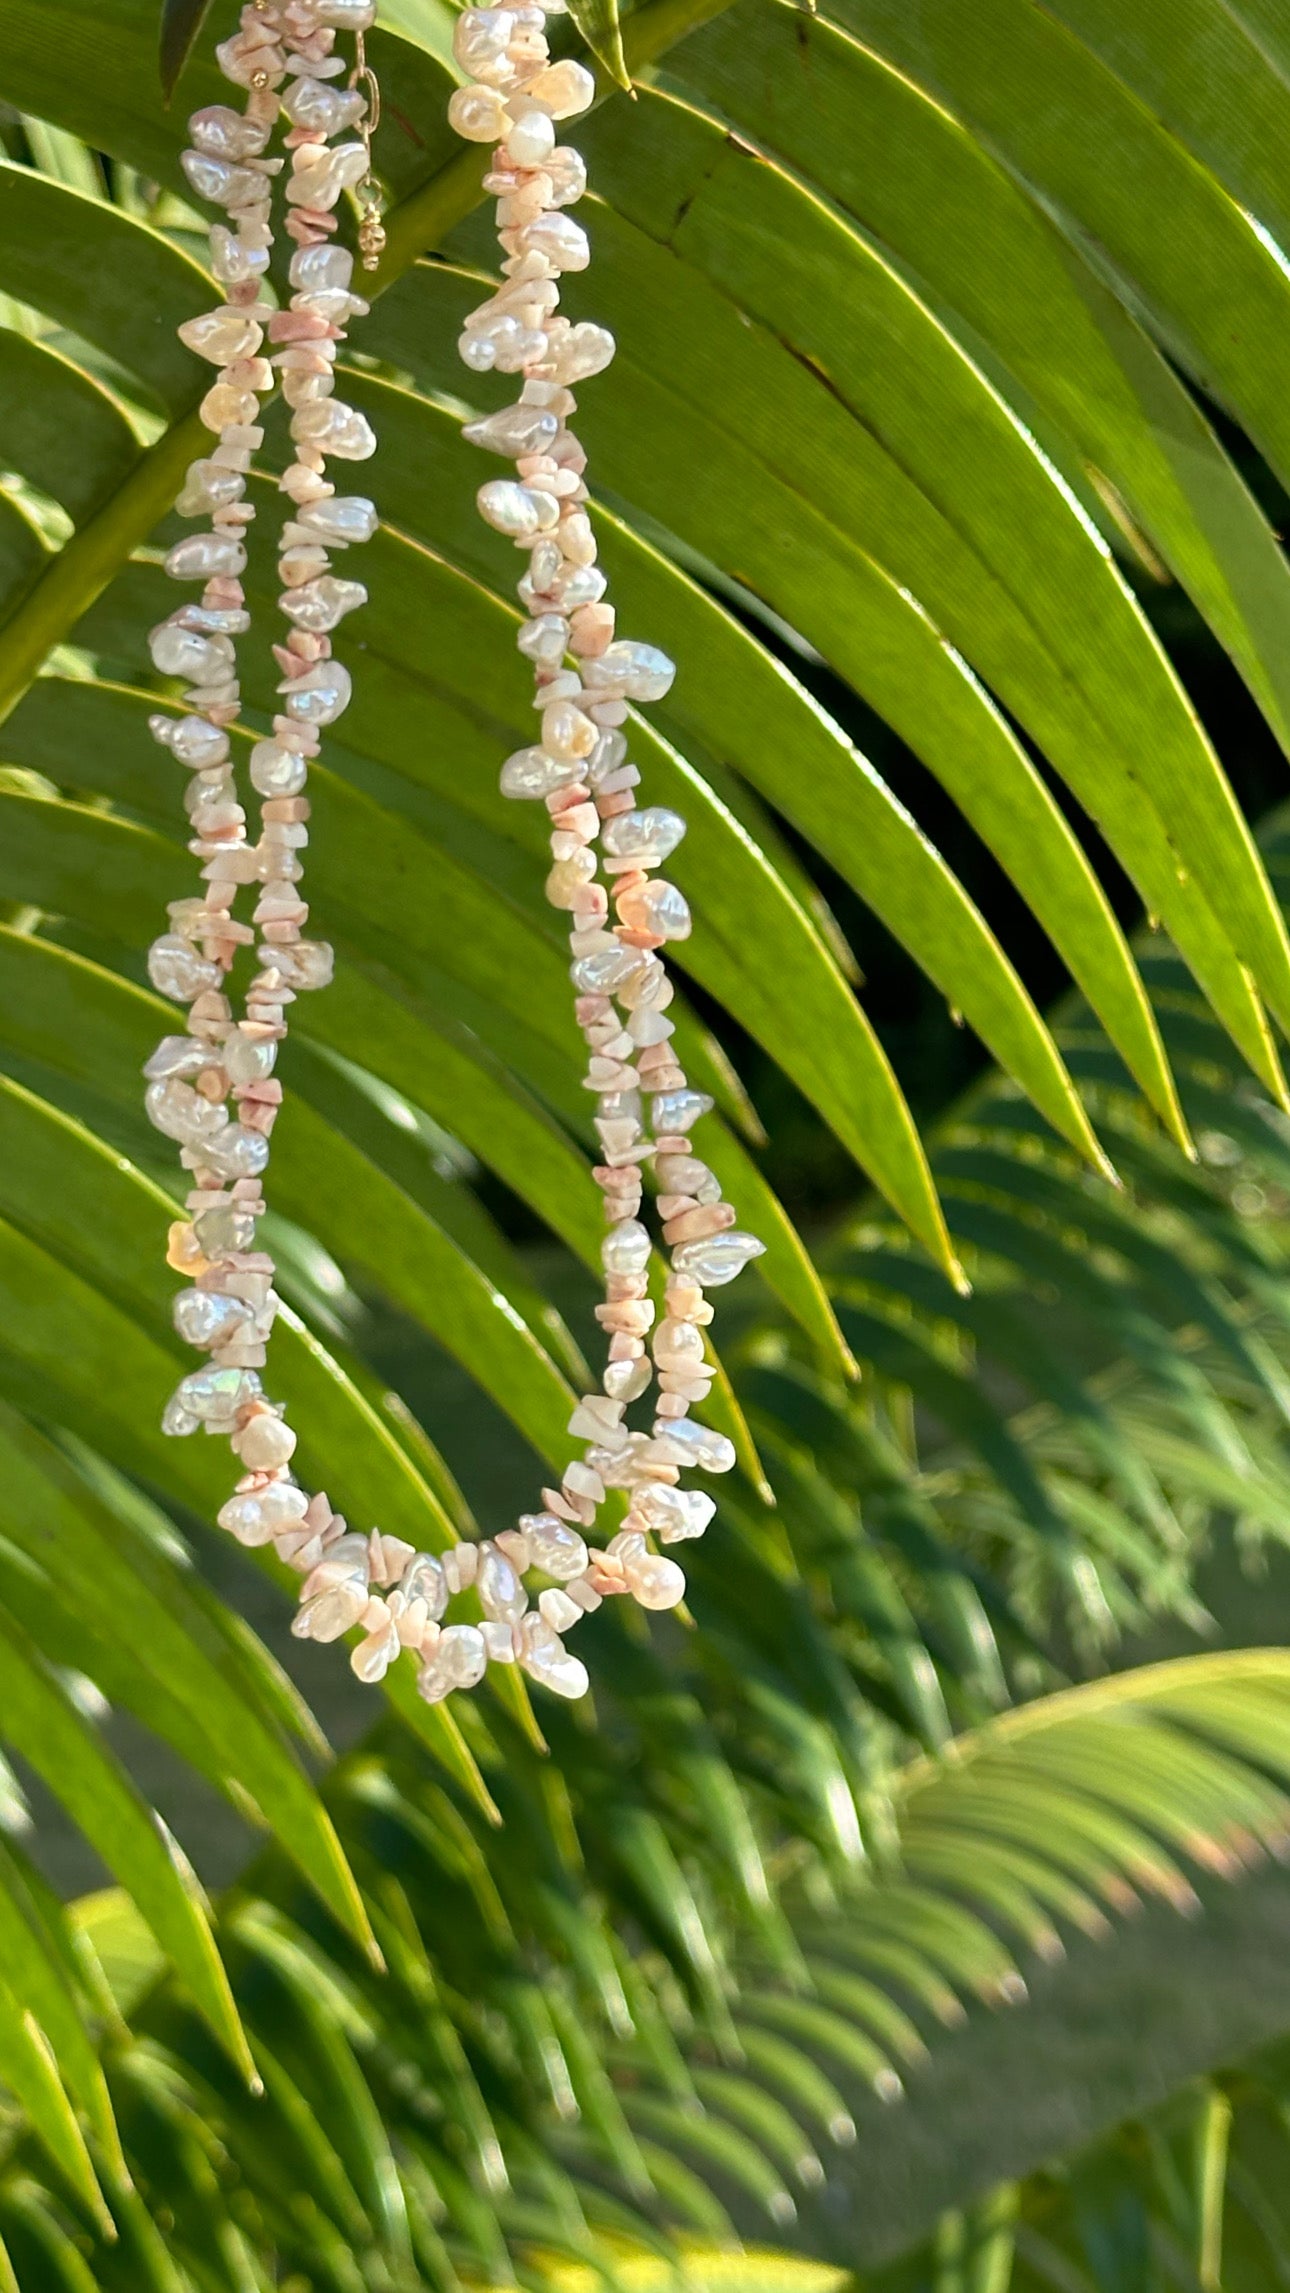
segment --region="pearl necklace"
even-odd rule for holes
[[[376,442],[364,416],[334,398],[333,361],[347,321],[368,308],[351,290],[352,256],[329,243],[342,192],[366,194],[358,243],[373,268],[382,242],[369,170],[378,96],[361,47],[376,0],[253,0],[217,56],[228,79],[249,90],[244,114],[220,105],[194,115],[183,164],[193,189],[228,212],[211,231],[212,266],[226,303],[180,328],[181,339],[220,369],[200,411],[219,444],[190,468],[178,508],[211,524],[169,552],[167,571],[204,589],[150,634],[156,668],[190,679],[187,716],[152,716],[151,731],[192,774],[187,804],[205,891],[170,905],[170,929],[149,951],[153,985],[189,1008],[187,1034],[166,1037],[145,1068],[149,1119],[177,1143],[193,1184],[167,1256],[192,1284],[174,1300],[175,1327],[211,1361],[181,1381],[162,1418],[167,1433],[225,1432],[244,1472],[218,1519],[245,1546],[269,1545],[304,1578],[292,1631],[325,1642],[361,1627],[350,1663],[370,1683],[405,1649],[419,1656],[418,1690],[430,1703],[481,1680],[490,1662],[515,1663],[561,1695],[581,1696],[589,1679],[561,1636],[606,1596],[628,1593],[649,1609],[675,1607],[686,1589],[680,1566],[650,1548],[701,1535],[716,1508],[708,1495],[678,1487],[681,1467],[728,1471],[734,1445],[687,1414],[712,1385],[701,1332],[713,1314],[704,1291],[732,1279],[763,1245],[738,1232],[713,1173],[691,1153],[690,1128],[713,1102],[689,1086],[673,1045],[672,986],[657,949],[691,929],[681,892],[653,874],[686,832],[674,811],[637,808],[624,731],[630,703],[663,697],[675,671],[654,647],[616,640],[590,521],[570,385],[605,368],[615,347],[606,329],[557,317],[560,274],[587,266],[587,236],[564,210],[586,187],[579,154],[556,145],[554,122],[586,109],[595,83],[578,62],[550,62],[542,8],[468,9],[456,20],[455,53],[474,84],[454,92],[448,116],[467,139],[499,143],[484,187],[496,194],[505,283],[467,322],[460,346],[468,366],[525,376],[518,404],[465,427],[468,440],[515,460],[518,476],[479,488],[481,514],[528,554],[518,646],[535,667],[540,739],[503,765],[503,794],[545,802],[551,821],[548,899],[571,916],[571,970],[601,1145],[606,1299],[595,1311],[610,1340],[601,1391],[581,1397],[567,1429],[587,1447],[518,1527],[434,1556],[379,1532],[352,1534],[324,1494],[306,1495],[289,1472],[297,1438],[260,1383],[275,1311],[273,1259],[254,1245],[280,1088],[272,1073],[290,1002],[331,978],[331,948],[305,939],[300,856],[308,841],[307,763],[350,700],[349,673],[331,656],[331,632],[367,592],[331,573],[329,551],[371,538],[378,517],[371,501],[334,493],[325,460],[367,458]],[[260,396],[280,385],[290,407],[295,458],[280,482],[292,506],[281,536],[283,710],[250,753],[249,776],[262,801],[260,841],[250,845],[234,782],[228,729],[240,712],[233,639],[250,628],[241,581]],[[271,184],[284,162],[264,154],[280,110],[288,117],[291,307],[281,312],[259,300],[271,246]],[[643,1161],[653,1159],[670,1267],[661,1322],[647,1293],[651,1239],[639,1216]],[[232,914],[240,886],[255,883],[260,966],[236,1020],[225,988],[238,951],[257,935]],[[628,1493],[624,1528],[601,1550],[586,1541],[608,1489]],[[628,1430],[623,1415],[658,1370],[653,1431]],[[450,1599],[473,1588],[482,1622],[443,1623]],[[357,64],[343,90],[336,30],[357,33]],[[531,1569],[549,1580],[532,1608],[522,1579]]]

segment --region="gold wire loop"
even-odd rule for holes
[[[381,219],[381,202],[379,190],[371,171],[371,142],[381,120],[381,89],[375,73],[367,59],[364,35],[360,30],[355,37],[355,63],[348,80],[349,89],[363,88],[368,106],[358,132],[367,152],[368,170],[356,192],[361,210],[357,237],[363,267],[371,272],[377,268],[386,243],[386,236]]]

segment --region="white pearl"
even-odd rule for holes
[[[218,986],[222,976],[218,966],[201,958],[188,942],[175,935],[166,934],[154,941],[148,953],[148,971],[151,982],[159,993],[179,1002],[191,1002],[198,994]]]
[[[453,29],[453,53],[462,70],[473,78],[503,59],[516,30],[515,15],[508,9],[467,7],[457,16]]]
[[[676,1247],[671,1261],[676,1272],[690,1276],[705,1288],[723,1286],[735,1278],[749,1262],[764,1253],[765,1245],[752,1235],[733,1229]]]
[[[670,689],[675,677],[675,665],[659,648],[633,640],[616,640],[601,654],[587,660],[584,670],[584,679],[589,689],[622,691],[634,700],[649,702],[663,698]]]
[[[476,499],[480,513],[488,524],[502,533],[520,540],[555,526],[559,515],[559,505],[554,496],[507,479],[493,479],[478,488]]]
[[[649,854],[655,863],[668,857],[686,834],[686,823],[680,815],[663,806],[651,808],[619,814],[606,823],[602,836],[603,849],[618,857],[635,857]]]
[[[181,155],[181,165],[190,184],[200,197],[212,203],[230,208],[248,207],[267,197],[268,185],[264,176],[257,172],[203,152],[186,150]]]
[[[208,1349],[252,1319],[250,1308],[243,1301],[214,1292],[191,1288],[178,1292],[172,1302],[172,1319],[178,1335],[191,1345]]]
[[[267,124],[251,120],[228,105],[213,105],[194,113],[188,121],[188,131],[198,151],[207,155],[233,162],[260,155],[270,138]]]
[[[554,379],[566,385],[598,374],[608,366],[614,356],[616,344],[609,330],[591,322],[580,322],[553,342],[547,363]]]
[[[333,543],[365,543],[371,539],[377,528],[378,515],[374,504],[368,498],[355,496],[330,496],[309,504],[296,512],[296,522],[317,533],[325,541]]]
[[[552,1514],[521,1515],[518,1526],[527,1543],[531,1557],[530,1564],[561,1583],[570,1581],[582,1575],[588,1566],[588,1551],[585,1541],[575,1528]]]
[[[543,111],[531,110],[515,120],[505,138],[505,147],[510,158],[519,168],[541,167],[555,146],[555,129],[550,116]]]
[[[562,616],[548,614],[539,616],[522,624],[516,636],[517,647],[523,655],[538,666],[557,667],[567,652],[570,632],[568,620]]]
[[[551,205],[562,207],[574,204],[584,196],[587,188],[587,173],[585,163],[580,153],[570,146],[557,146],[544,163],[544,171],[551,186]]]
[[[358,123],[365,111],[365,98],[360,90],[342,91],[310,77],[303,77],[292,82],[283,94],[282,107],[295,126],[311,131],[321,139],[327,139]]]
[[[579,272],[587,268],[590,258],[590,248],[586,232],[571,217],[559,212],[541,214],[517,233],[522,250],[543,254],[558,272]]]
[[[685,1574],[675,1561],[647,1552],[639,1557],[627,1560],[624,1566],[624,1577],[628,1590],[643,1608],[656,1611],[665,1611],[676,1607],[684,1596],[686,1585]]]
[[[657,1425],[649,1447],[649,1454],[658,1461],[693,1467],[713,1473],[731,1471],[736,1461],[734,1446],[725,1436],[687,1417],[665,1421]]]
[[[520,1624],[520,1661],[525,1671],[557,1694],[569,1699],[577,1699],[587,1692],[589,1681],[585,1666],[566,1649],[559,1635],[541,1615],[529,1613]]]
[[[548,410],[520,403],[464,425],[462,434],[467,441],[498,453],[513,457],[542,451],[556,436],[560,427],[558,417]]]
[[[277,1043],[271,1038],[257,1038],[236,1027],[229,1032],[219,1049],[219,1059],[231,1083],[248,1083],[266,1078],[272,1071],[276,1061]]]
[[[366,603],[368,592],[362,584],[327,575],[316,578],[301,587],[285,591],[280,601],[283,612],[298,626],[313,633],[326,633],[336,627],[344,615]]]
[[[200,315],[181,324],[177,331],[185,346],[218,367],[253,356],[259,349],[263,339],[263,328],[250,313],[235,307],[223,307]]]
[[[457,89],[450,100],[448,108],[449,121],[457,133],[470,142],[497,143],[508,127],[508,118],[502,98],[494,89],[478,86]]]
[[[298,752],[272,740],[257,742],[252,750],[249,768],[250,779],[257,792],[267,797],[290,796],[300,792],[307,783],[307,760]]]
[[[214,683],[231,670],[233,663],[233,650],[227,640],[205,637],[171,621],[162,623],[149,634],[149,648],[154,665],[163,674],[178,676],[196,683]]]
[[[527,1596],[511,1563],[495,1545],[487,1543],[481,1546],[476,1575],[476,1588],[486,1617],[494,1621],[514,1623],[523,1615],[528,1605]]]
[[[145,1111],[150,1122],[164,1135],[185,1145],[206,1148],[228,1124],[227,1109],[207,1100],[180,1077],[173,1074],[151,1083],[145,1095]]]
[[[549,65],[526,83],[525,93],[532,101],[539,103],[558,120],[584,112],[595,100],[595,82],[591,73],[582,65],[571,59],[563,59]]]
[[[533,746],[514,753],[503,765],[500,780],[501,792],[510,799],[540,799],[577,777],[577,762],[553,757],[540,747]]]
[[[246,549],[239,540],[213,533],[203,533],[186,538],[171,549],[165,559],[165,570],[172,578],[180,580],[207,580],[214,576],[238,576],[246,569]]]
[[[602,1242],[601,1259],[607,1273],[628,1275],[643,1273],[648,1266],[652,1247],[648,1230],[638,1220],[628,1219],[610,1229]]]
[[[351,460],[365,460],[375,452],[377,441],[369,423],[361,412],[339,400],[328,398],[307,403],[296,410],[291,425],[292,436],[298,441],[313,444],[329,456]]]
[[[217,1514],[218,1523],[246,1546],[262,1545],[305,1518],[308,1502],[305,1492],[290,1482],[272,1482],[262,1489],[232,1497]]]
[[[348,670],[338,661],[329,659],[316,663],[301,677],[287,681],[279,690],[287,692],[286,713],[301,722],[321,726],[334,722],[348,707],[352,691],[352,682]]]
[[[171,718],[156,713],[148,718],[149,728],[155,738],[170,749],[184,763],[195,769],[208,769],[229,756],[228,733],[199,716]]]
[[[331,243],[299,248],[292,257],[289,269],[289,277],[292,285],[304,293],[324,289],[345,289],[349,287],[353,270],[353,255],[349,250]]]

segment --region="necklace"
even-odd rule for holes
[[[219,442],[189,470],[178,509],[209,524],[169,552],[167,572],[203,588],[150,634],[155,667],[188,680],[185,716],[153,715],[151,732],[191,774],[186,800],[204,890],[169,907],[170,926],[148,955],[153,985],[188,1008],[187,1032],[166,1037],[146,1066],[148,1117],[178,1145],[192,1185],[167,1258],[190,1282],[173,1303],[177,1331],[210,1359],[178,1385],[162,1419],[168,1434],[225,1433],[243,1472],[218,1521],[246,1546],[270,1545],[303,1578],[293,1632],[323,1642],[361,1628],[350,1662],[360,1679],[375,1683],[404,1649],[419,1657],[418,1690],[431,1703],[481,1680],[490,1662],[514,1663],[564,1697],[584,1694],[589,1678],[562,1636],[606,1597],[627,1594],[652,1610],[677,1606],[686,1584],[677,1562],[652,1548],[701,1535],[716,1508],[708,1494],[679,1487],[681,1468],[728,1471],[734,1446],[688,1414],[710,1391],[707,1290],[730,1281],[763,1245],[741,1232],[689,1134],[713,1102],[690,1087],[675,1054],[671,982],[658,950],[691,930],[686,900],[656,872],[686,832],[671,809],[638,806],[626,731],[632,704],[664,697],[675,672],[657,648],[617,638],[587,504],[572,385],[606,368],[615,347],[606,329],[559,315],[560,276],[587,267],[587,235],[566,211],[586,189],[585,166],[554,125],[591,104],[595,81],[577,61],[550,61],[542,7],[468,9],[456,20],[454,50],[471,83],[453,93],[448,116],[466,139],[497,144],[484,187],[496,196],[504,284],[467,320],[460,347],[468,367],[523,376],[517,403],[466,426],[466,438],[515,462],[516,474],[479,487],[480,513],[527,555],[518,646],[534,666],[538,740],[504,762],[503,795],[545,803],[551,825],[547,898],[570,918],[571,971],[602,1157],[593,1174],[606,1206],[603,1386],[579,1400],[567,1428],[585,1450],[513,1529],[433,1555],[375,1530],[361,1534],[291,1476],[296,1437],[260,1380],[276,1306],[273,1259],[255,1245],[271,1136],[283,1094],[273,1071],[292,1001],[331,979],[332,949],[303,936],[308,763],[350,700],[350,674],[332,655],[331,633],[367,592],[331,570],[332,553],[371,538],[378,512],[366,497],[336,494],[326,462],[367,459],[376,443],[365,417],[333,395],[336,348],[368,306],[352,290],[352,255],[332,243],[343,192],[360,196],[359,250],[372,269],[383,241],[369,164],[380,99],[362,47],[376,0],[253,0],[217,56],[227,78],[248,91],[243,112],[217,105],[194,115],[183,165],[194,190],[226,212],[211,230],[211,260],[225,302],[179,329],[185,342],[219,370],[201,415]],[[261,800],[259,841],[250,843],[235,782],[229,729],[241,713],[234,641],[251,627],[243,590],[248,472],[262,441],[260,399],[279,386],[291,410],[292,461],[279,483],[290,504],[280,539],[282,709],[249,753],[249,779]],[[285,115],[291,303],[282,311],[261,298],[272,245],[271,196],[285,157],[267,153],[280,114]],[[649,1294],[650,1234],[640,1217],[643,1163],[652,1162],[669,1265],[660,1320]],[[608,1490],[627,1494],[623,1528],[602,1548],[588,1542]],[[228,974],[256,935],[259,966],[235,1018]],[[651,1431],[623,1422],[657,1376]],[[451,1599],[470,1591],[480,1621],[444,1622]],[[354,71],[334,52],[339,29],[356,36]],[[239,890],[256,886],[250,925],[233,915]],[[531,1606],[527,1574],[548,1580]]]

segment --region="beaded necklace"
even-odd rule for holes
[[[649,1609],[674,1608],[686,1589],[678,1563],[654,1549],[702,1534],[716,1508],[707,1493],[679,1487],[682,1467],[723,1473],[736,1461],[732,1443],[688,1414],[710,1391],[707,1290],[731,1280],[763,1245],[737,1230],[714,1174],[692,1152],[690,1129],[713,1103],[689,1085],[675,1051],[671,982],[658,950],[692,928],[683,894],[655,873],[686,832],[675,811],[638,805],[626,730],[632,704],[663,698],[675,671],[657,648],[617,638],[589,515],[572,386],[607,367],[615,346],[606,329],[559,315],[559,279],[588,265],[587,236],[566,210],[586,189],[585,167],[554,126],[592,103],[595,81],[577,61],[550,61],[543,7],[469,8],[456,20],[454,52],[470,83],[453,93],[448,117],[466,139],[497,144],[484,187],[496,196],[504,284],[467,320],[459,349],[469,368],[523,376],[516,404],[465,426],[466,439],[515,462],[516,476],[479,487],[480,514],[526,554],[518,646],[534,667],[538,739],[503,764],[503,795],[545,803],[551,824],[547,899],[570,918],[571,971],[602,1158],[592,1173],[605,1201],[605,1297],[595,1313],[609,1340],[600,1391],[581,1397],[567,1427],[585,1450],[513,1529],[433,1555],[380,1532],[354,1533],[322,1493],[308,1495],[290,1472],[297,1438],[260,1380],[276,1308],[273,1259],[255,1243],[281,1086],[272,1072],[292,1001],[331,979],[332,949],[306,937],[301,857],[308,843],[307,767],[352,696],[349,672],[332,655],[332,632],[367,592],[331,570],[332,553],[372,537],[377,508],[327,480],[328,460],[366,460],[377,443],[364,415],[334,396],[336,348],[368,306],[352,290],[353,256],[333,242],[342,194],[360,196],[359,250],[374,269],[383,240],[369,168],[379,97],[362,48],[376,0],[252,0],[217,57],[247,103],[195,113],[183,167],[194,190],[226,213],[211,230],[211,263],[225,302],[179,329],[185,343],[219,370],[200,412],[218,443],[189,469],[177,508],[208,523],[169,552],[166,571],[202,591],[150,633],[157,670],[187,679],[185,716],[153,715],[151,732],[191,774],[186,800],[203,892],[175,903],[148,960],[154,986],[188,1008],[187,1033],[166,1037],[145,1067],[149,1119],[178,1145],[192,1184],[167,1257],[191,1284],[174,1299],[175,1328],[210,1360],[181,1381],[163,1415],[168,1434],[225,1433],[243,1472],[218,1521],[245,1546],[269,1546],[303,1578],[293,1632],[323,1642],[360,1628],[350,1664],[371,1683],[406,1649],[418,1657],[418,1690],[431,1703],[481,1681],[489,1663],[515,1664],[567,1698],[585,1693],[589,1677],[563,1635],[606,1597],[628,1594]],[[243,587],[248,471],[261,444],[260,399],[279,387],[291,411],[292,460],[279,484],[290,505],[279,543],[281,711],[249,752],[249,778],[261,801],[259,839],[252,845],[235,783],[229,730],[241,713],[234,640],[251,627]],[[291,299],[285,310],[261,298],[270,257],[272,185],[285,163],[267,148],[283,114]],[[640,1216],[643,1163],[652,1163],[669,1268],[661,1320],[647,1292],[652,1239]],[[623,1528],[602,1547],[588,1542],[609,1489],[627,1493]],[[228,974],[256,937],[257,970],[235,1017]],[[624,1420],[658,1377],[651,1430]],[[356,35],[356,62],[345,87],[337,31]],[[256,886],[250,925],[233,915],[240,888]],[[473,1593],[473,1618],[446,1622],[451,1600]]]

